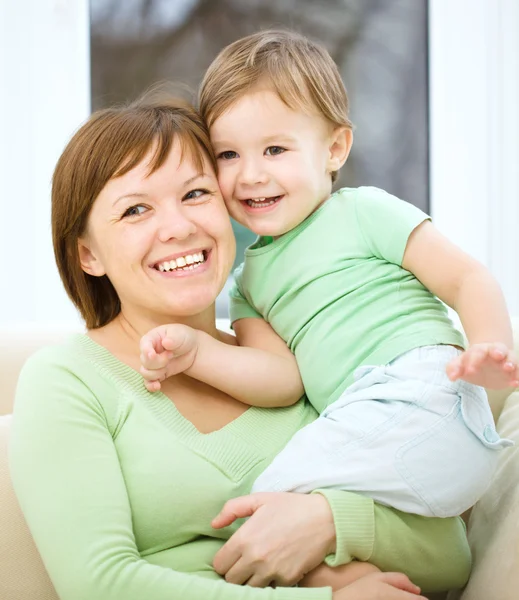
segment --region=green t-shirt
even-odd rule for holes
[[[409,234],[428,217],[419,209],[377,188],[362,187],[341,189],[296,228],[275,240],[262,238],[246,250],[244,263],[235,271],[235,285],[231,291],[230,321],[248,317],[263,317],[285,341],[295,354],[307,395],[319,413],[339,396],[352,381],[354,369],[363,364],[385,364],[405,352],[420,346],[436,344],[464,345],[463,337],[454,327],[443,304],[408,271],[401,266]]]
[[[14,487],[26,521],[61,600],[331,600],[331,589],[268,588],[264,589],[226,584],[211,566],[214,555],[241,523],[217,531],[209,524],[228,499],[249,493],[255,479],[296,431],[317,417],[314,409],[304,400],[284,409],[251,408],[218,431],[202,435],[175,407],[174,403],[161,393],[150,394],[144,387],[142,376],[86,336],[77,335],[64,345],[46,348],[31,357],[22,370],[18,384],[10,446],[10,467]],[[376,505],[369,497],[336,490],[322,490],[332,509],[337,533],[337,553],[326,558],[331,566],[357,559],[371,561],[382,569],[405,571],[422,589],[433,590],[465,585],[471,561],[461,519],[428,519]]]

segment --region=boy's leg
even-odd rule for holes
[[[416,496],[397,471],[394,462],[395,452],[412,437],[416,437],[424,430],[424,423],[419,424],[419,432],[401,426],[417,408],[414,403],[403,399],[401,387],[386,375],[384,367],[363,367],[359,379],[316,420],[297,432],[256,481],[253,487],[252,492],[282,492],[287,491],[307,493],[320,488],[336,488],[365,494],[377,501],[407,512],[418,512],[427,516],[432,516],[431,512]],[[421,392],[413,390],[413,397]]]
[[[378,502],[406,512],[429,516],[449,517],[459,514],[475,503],[486,488],[493,474],[498,450],[509,443],[496,433],[484,391],[463,382],[449,382],[444,366],[455,348],[423,347],[405,355],[386,366],[363,367],[359,377],[318,419],[297,432],[253,486],[253,492],[290,491],[305,493],[321,488],[336,488],[365,494]]]

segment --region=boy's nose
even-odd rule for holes
[[[239,175],[239,182],[245,185],[253,185],[266,183],[268,180],[268,175],[259,162],[250,160],[246,162],[243,165]]]

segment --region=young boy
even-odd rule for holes
[[[285,491],[308,492],[318,488],[335,487],[369,495],[378,502],[420,515],[445,517],[461,514],[483,494],[494,472],[498,451],[511,443],[498,436],[483,388],[519,386],[518,362],[512,352],[511,328],[502,292],[488,270],[444,238],[421,210],[376,188],[345,188],[331,195],[332,185],[353,144],[347,96],[335,63],[324,49],[296,33],[268,31],[248,36],[226,47],[209,67],[200,90],[200,109],[208,126],[217,160],[219,184],[231,216],[260,236],[246,252],[244,263],[236,272],[231,299],[231,319],[240,347],[225,349],[214,361],[216,340],[179,324],[151,331],[142,341],[143,372],[150,390],[159,390],[160,380],[181,370],[251,405],[284,406],[297,401],[304,390],[321,417],[298,433],[256,482],[253,491]],[[464,338],[453,326],[441,301],[458,311],[469,343],[464,351]],[[295,367],[286,345],[295,356],[301,377]]]

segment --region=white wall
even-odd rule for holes
[[[503,284],[511,312],[519,315],[519,121],[519,2],[515,0],[430,0],[431,208],[436,225],[461,246],[489,266]],[[28,321],[77,322],[77,317],[61,287],[54,264],[50,239],[49,198],[50,180],[54,164],[70,135],[89,114],[89,29],[88,0],[0,0],[0,175],[1,187],[0,252],[0,324]]]
[[[503,286],[510,311],[519,316],[519,6],[518,0],[430,0],[430,123],[431,211],[435,224],[451,239],[488,266]]]
[[[54,263],[50,233],[50,182],[54,165],[69,137],[90,111],[89,42],[88,0],[0,0],[0,216],[0,324],[21,321],[77,321],[76,313],[62,289]]]

